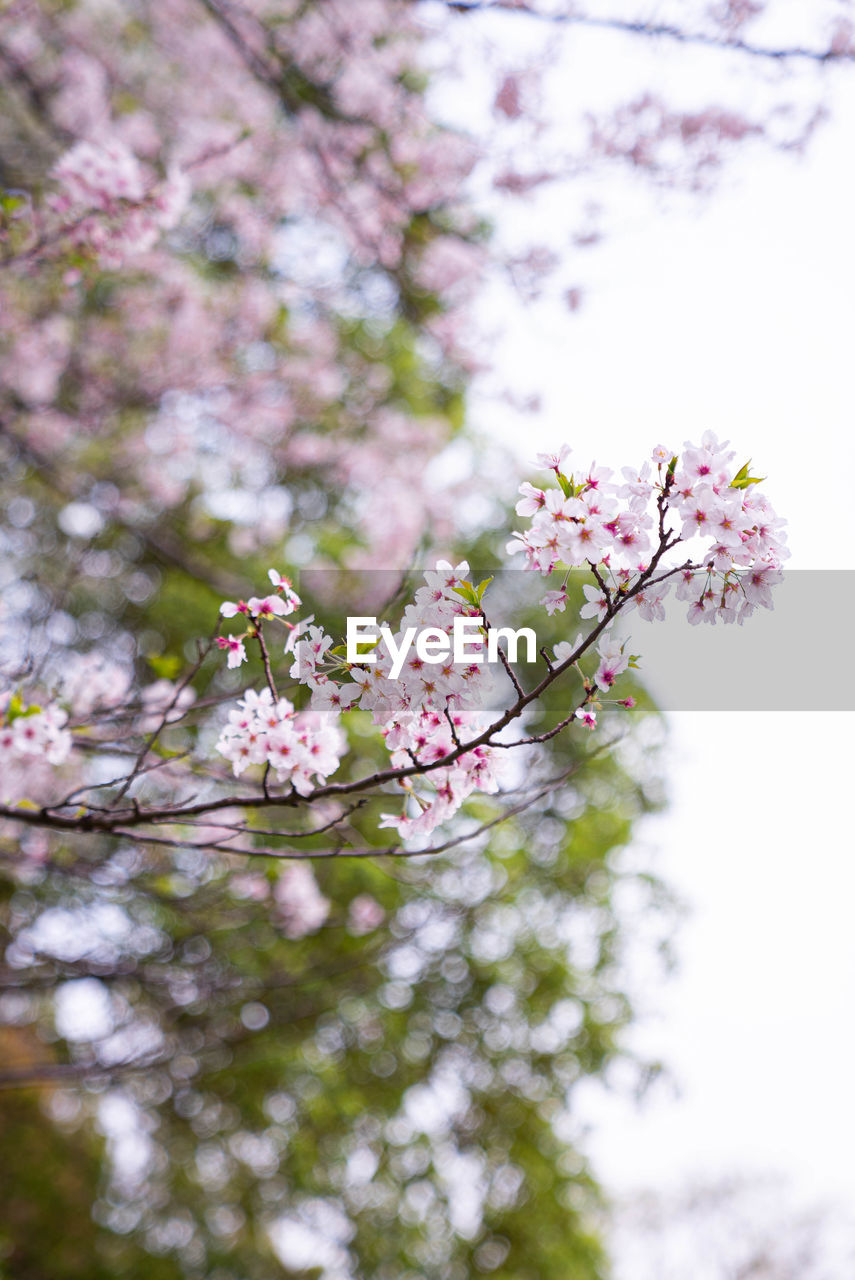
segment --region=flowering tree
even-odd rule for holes
[[[126,5],[13,0],[0,26],[0,444],[4,467],[0,735],[0,836],[4,873],[6,1087],[43,1084],[52,1123],[34,1142],[34,1165],[79,1164],[81,1184],[21,1214],[8,1251],[13,1271],[92,1276],[145,1265],[148,1275],[274,1275],[313,1266],[334,1274],[459,1276],[489,1270],[516,1276],[599,1275],[602,1251],[587,1226],[594,1188],[568,1128],[565,1104],[576,1080],[607,1068],[629,1014],[616,890],[654,885],[614,860],[635,815],[655,802],[655,777],[632,752],[655,734],[651,704],[629,678],[630,644],[615,633],[620,615],[658,617],[672,585],[695,621],[734,620],[765,604],[785,553],[779,523],[749,469],[710,433],[615,475],[557,454],[538,460],[547,479],[523,484],[513,545],[545,599],[504,605],[499,585],[446,560],[415,581],[408,567],[461,548],[473,564],[503,565],[511,526],[498,504],[462,536],[456,520],[476,481],[450,482],[449,447],[463,429],[463,389],[475,362],[467,306],[483,273],[507,269],[523,292],[548,275],[549,255],[493,250],[466,183],[489,172],[492,189],[517,200],[578,173],[579,157],[537,157],[534,72],[497,71],[493,118],[502,149],[435,121],[423,50],[432,22],[451,46],[480,10],[507,9],[513,21],[593,22],[574,12],[515,5],[186,0]],[[772,129],[724,110],[688,113],[647,99],[592,124],[584,161],[628,162],[657,179],[706,177],[729,145]],[[843,28],[811,50],[750,43],[743,30],[754,6],[729,5],[704,29],[625,23],[639,38],[696,39],[751,59],[847,61],[853,53]],[[523,663],[491,639],[504,626],[544,629],[551,615],[565,635]],[[346,618],[376,614],[376,644],[348,653]],[[91,1202],[96,1224],[53,1249],[50,1234]],[[772,140],[788,146],[809,132],[812,108]],[[110,1152],[100,1163],[90,1122],[96,1115]],[[451,639],[461,623],[466,652],[455,661]]]

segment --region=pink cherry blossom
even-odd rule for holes
[[[282,593],[283,600],[288,607],[288,613],[296,611],[302,603],[300,598],[294,590],[289,579],[279,574],[277,570],[272,568],[267,572],[270,580],[276,589]]]
[[[546,500],[546,495],[544,490],[536,488],[525,481],[520,487],[519,491],[524,497],[517,503],[515,509],[517,514],[524,517],[531,516],[544,507]]]
[[[538,453],[536,456],[536,463],[541,468],[558,472],[562,469],[564,461],[568,458],[572,451],[569,445],[565,443],[559,449],[556,453]]]
[[[627,669],[629,660],[623,651],[624,647],[616,637],[606,632],[597,643],[597,650],[601,660],[594,678],[599,688],[604,691],[610,689],[618,675]]]
[[[258,693],[250,689],[230,714],[215,749],[231,762],[233,771],[236,776],[252,765],[269,764],[279,784],[290,784],[301,794],[307,794],[338,768],[345,744],[343,735],[331,716],[316,712],[296,713],[292,703],[284,698],[275,699],[268,688]]]
[[[237,602],[225,601],[220,606],[220,613],[222,617],[230,618],[242,614],[248,615],[250,611],[249,605],[242,600]]]
[[[568,599],[566,591],[563,589],[547,592],[541,601],[550,616],[554,615],[555,612],[564,612]]]
[[[589,707],[579,707],[575,713],[575,717],[580,720],[588,729],[593,730],[597,728],[597,718],[596,711]]]
[[[247,605],[252,618],[270,619],[276,616],[286,616],[294,611],[295,606],[291,600],[287,600],[277,595],[260,598],[252,597],[248,600]]]
[[[608,602],[601,587],[583,583],[583,592],[587,601],[579,611],[579,616],[584,619],[595,618],[600,621],[605,617],[608,611]]]
[[[52,765],[62,764],[68,758],[72,744],[71,734],[64,727],[67,721],[67,714],[53,702],[42,709],[26,711],[15,718],[11,726],[11,735],[7,730],[4,740],[6,744],[6,754],[10,757],[37,759],[42,758]]]
[[[236,637],[218,637],[217,640],[218,647],[222,650],[226,650],[228,654],[227,665],[230,669],[240,666],[247,658],[246,650],[243,641]]]

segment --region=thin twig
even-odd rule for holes
[[[140,774],[145,760],[167,723],[174,723],[177,717],[170,718],[171,713],[176,710],[180,695],[198,672],[214,645],[214,639],[219,626],[219,618],[212,634],[205,646],[200,646],[198,659],[181,681],[176,685],[169,703],[163,709],[160,721],[150,736],[140,749],[133,766],[117,795],[113,804],[119,804],[127,793],[129,788]]]
[[[855,61],[855,49],[849,47],[820,49],[802,45],[772,46],[755,44],[736,36],[723,36],[695,30],[686,30],[671,24],[590,15],[571,8],[563,12],[543,12],[522,0],[445,0],[447,9],[459,14],[473,14],[481,12],[502,12],[563,26],[576,26],[617,32],[650,39],[664,39],[685,45],[694,45],[722,51],[733,51],[752,57],[775,61],[806,60],[822,64]]]
[[[263,636],[262,623],[260,618],[255,620],[255,637],[258,642],[261,653],[264,666],[267,683],[275,703],[278,703],[279,698],[272,671],[268,650]],[[265,794],[266,792],[266,777],[265,779]]]

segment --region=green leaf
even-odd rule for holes
[[[461,596],[464,600],[475,608],[479,608],[485,592],[487,588],[494,579],[491,577],[484,580],[476,586],[468,581],[461,581],[460,585],[452,588],[453,591]]]
[[[476,603],[480,605],[487,588],[493,580],[493,577],[491,576],[480,583],[475,589]]]
[[[7,189],[5,190],[0,190],[0,209],[5,215],[13,216],[24,207],[28,204],[26,194],[12,190]]]
[[[371,653],[379,644],[382,637],[378,635],[375,637],[361,637],[358,642],[357,646],[358,652],[358,657],[364,657],[367,653]],[[347,649],[346,645],[339,645],[330,649],[330,653],[334,656],[347,659]]]
[[[455,593],[460,595],[468,603],[477,606],[478,602],[478,598],[476,594],[476,590],[472,583],[463,580],[460,585],[452,588]]]
[[[8,707],[6,719],[9,724],[13,723],[16,719],[30,717],[41,713],[42,707],[37,704],[32,704],[25,706],[21,697],[19,694],[13,694]]]
[[[183,666],[182,658],[176,655],[153,655],[147,655],[146,660],[156,675],[161,678],[174,679]]]
[[[23,714],[24,707],[20,695],[16,693],[12,695],[7,710],[7,719],[10,724],[16,719]]]
[[[749,469],[751,462],[750,458],[740,469],[734,478],[731,482],[729,487],[739,490],[743,490],[755,483],[761,483],[765,478],[749,476]]]
[[[577,484],[572,474],[569,479],[559,471],[556,473],[559,483],[566,498],[578,497],[586,488],[586,481],[584,480]]]

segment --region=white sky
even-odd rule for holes
[[[855,1203],[855,1107],[852,1100],[853,1002],[855,991],[855,932],[851,924],[855,862],[843,804],[850,784],[850,759],[844,747],[852,716],[801,713],[681,714],[672,717],[671,808],[646,830],[647,841],[659,849],[658,869],[694,908],[679,937],[679,972],[667,986],[646,993],[646,1005],[658,1014],[639,1029],[635,1042],[670,1065],[683,1096],[661,1088],[641,1112],[612,1098],[588,1100],[596,1125],[589,1144],[608,1183],[618,1191],[649,1181],[662,1185],[684,1181],[685,1175],[760,1170],[786,1172],[808,1199],[819,1196]],[[732,758],[735,744],[742,744],[758,760],[741,781],[722,764]]]
[[[679,972],[668,985],[648,992],[647,1006],[658,1014],[638,1029],[636,1043],[672,1067],[681,1096],[662,1089],[642,1112],[616,1098],[586,1094],[589,1150],[608,1188],[619,1193],[642,1185],[672,1187],[724,1173],[774,1171],[786,1174],[806,1203],[821,1198],[855,1204],[853,1068],[855,1001],[855,852],[850,815],[852,713],[680,714],[671,717],[670,809],[645,827],[643,837],[658,850],[655,866],[693,909],[678,939]],[[476,406],[476,424],[499,434],[527,458],[566,439],[581,461],[618,466],[642,460],[659,441],[677,448],[709,426],[755,463],[777,510],[789,519],[793,567],[851,569],[853,339],[855,335],[855,200],[850,123],[855,109],[855,67],[836,73],[832,122],[819,131],[805,157],[755,152],[726,169],[721,184],[704,203],[673,202],[666,212],[627,193],[625,219],[618,207],[615,234],[578,265],[586,303],[575,316],[549,303],[522,308],[495,293],[484,304],[488,320],[501,307],[503,337],[492,353],[501,381],[542,395],[543,413],[526,419],[486,395]],[[834,666],[849,660],[850,636],[823,639],[804,618],[804,668],[793,676],[834,680]],[[580,96],[598,77],[612,73],[601,41],[585,66]],[[545,237],[560,244],[566,230],[553,207]]]

